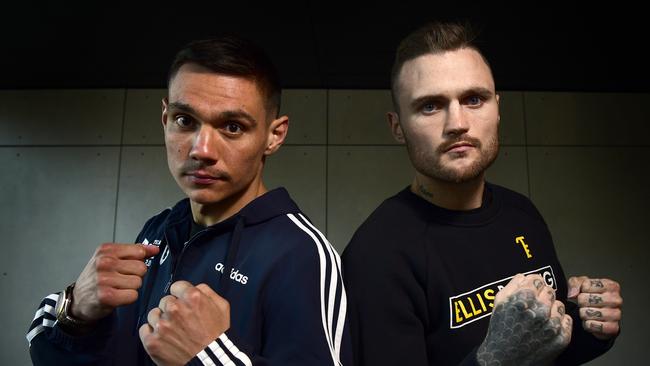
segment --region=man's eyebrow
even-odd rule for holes
[[[417,108],[423,103],[433,101],[445,101],[449,99],[448,95],[442,94],[428,94],[419,97],[413,100],[410,104],[412,108]],[[495,94],[492,90],[484,87],[472,87],[463,91],[461,95],[462,97],[466,97],[472,95],[478,95],[485,98],[489,98]]]
[[[415,109],[419,107],[424,103],[426,102],[437,101],[445,101],[449,99],[444,95],[442,94],[428,94],[419,97],[413,100],[410,104],[411,107]]]
[[[255,118],[248,113],[240,109],[235,110],[229,110],[219,113],[218,119],[223,120],[243,119],[248,121],[253,127],[257,125]]]
[[[479,95],[483,97],[490,97],[492,96],[496,93],[490,89],[483,87],[472,87],[474,88],[470,88],[463,93],[464,96],[473,95]]]
[[[172,109],[176,109],[185,112],[193,114],[196,112],[190,105],[182,102],[170,102],[169,104],[169,108]]]

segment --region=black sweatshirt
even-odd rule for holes
[[[439,365],[476,364],[476,350],[486,335],[495,295],[516,273],[539,273],[548,284],[557,290],[557,298],[566,304],[567,290],[566,278],[557,258],[550,233],[542,217],[527,197],[487,182],[482,207],[467,211],[453,211],[436,206],[414,194],[407,188],[382,203],[358,229],[343,255],[344,277],[349,299],[353,341],[353,352],[357,365]],[[582,330],[576,306],[568,302],[567,309],[574,319],[574,330],[571,344],[558,360],[556,364],[578,364],[594,358],[608,350],[612,342],[603,342]]]

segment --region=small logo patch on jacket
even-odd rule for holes
[[[239,269],[232,268],[230,272],[229,278],[234,281],[239,283],[243,285],[246,285],[248,281],[248,276],[245,275],[238,270]],[[224,270],[224,265],[220,262],[215,265],[215,270],[223,274]]]
[[[145,238],[142,242],[143,245],[153,245],[159,247],[160,247],[161,244],[161,240],[155,240],[151,243],[149,242],[147,238]],[[150,257],[144,260],[146,261],[144,262],[147,267],[150,267],[152,263],[154,257]]]

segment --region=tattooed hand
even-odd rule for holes
[[[571,277],[568,282],[569,291],[567,296],[571,299],[575,299],[579,307],[579,312],[583,327],[586,331],[591,333],[596,337],[600,339],[609,339],[618,335],[620,327],[620,322],[622,313],[621,309],[623,301],[620,292],[620,286],[617,282],[607,279],[594,279],[584,276],[579,277]]]
[[[516,365],[537,365],[550,364],[564,349],[570,342],[572,326],[572,320],[570,316],[565,314],[564,304],[555,300],[555,291],[550,287],[546,286],[541,276],[537,275],[524,276],[518,273],[497,295],[495,299],[495,307],[490,320],[487,336],[477,351],[477,360],[480,365],[497,365],[501,366]]]

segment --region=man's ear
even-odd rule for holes
[[[162,113],[161,120],[162,118],[163,131],[165,128],[167,123],[168,105],[168,98],[166,97],[165,96],[162,100]]]
[[[276,152],[284,142],[286,138],[288,132],[289,124],[289,120],[288,116],[284,115],[274,120],[270,123],[268,132],[267,141],[267,145],[263,155],[270,155]]]
[[[399,119],[399,115],[395,112],[388,112],[387,115],[389,126],[392,134],[395,140],[400,143],[404,143],[405,141],[403,131]]]
[[[500,95],[498,94],[496,94],[496,98],[498,113],[499,113],[497,119],[497,123],[500,123],[500,110],[499,106],[500,100]]]

